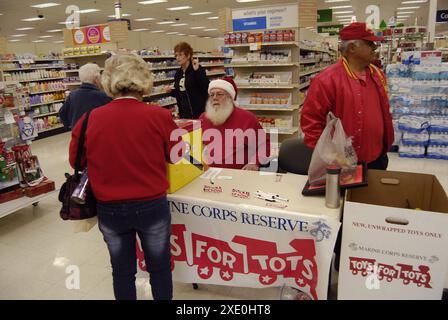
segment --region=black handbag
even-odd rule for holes
[[[78,145],[74,174],[72,175],[65,173],[66,181],[62,186],[59,193],[59,200],[62,204],[62,207],[60,211],[60,217],[64,220],[81,220],[91,218],[97,215],[96,204],[96,199],[89,185],[87,188],[86,204],[79,204],[71,200],[73,192],[79,184],[81,176],[80,171],[81,160],[84,148],[85,137],[90,111],[86,115],[86,116],[82,124]]]

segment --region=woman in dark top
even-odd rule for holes
[[[198,119],[201,114],[205,111],[205,105],[208,98],[208,88],[209,82],[204,68],[200,66],[198,60],[193,58],[193,49],[187,42],[181,42],[174,47],[175,55],[177,61],[181,67],[176,72],[175,77],[174,90],[166,89],[169,93],[171,90],[171,95],[176,98],[179,111],[180,118],[189,119]]]

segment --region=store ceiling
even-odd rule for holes
[[[265,0],[247,3],[239,3],[235,0],[168,0],[164,3],[144,5],[139,3],[140,0],[122,0],[122,14],[132,14],[127,18],[131,20],[133,30],[144,29],[151,31],[157,31],[162,30],[166,33],[175,32],[203,37],[222,37],[218,30],[207,30],[211,29],[218,29],[218,20],[212,20],[207,18],[217,16],[219,9],[227,7],[232,8],[240,8],[293,2],[286,0]],[[18,1],[0,0],[0,36],[6,36],[9,41],[22,42],[40,41],[45,42],[57,42],[62,40],[62,32],[48,32],[48,30],[61,29],[65,26],[60,23],[65,21],[68,15],[64,12],[68,5],[77,4],[81,10],[90,9],[96,9],[101,11],[81,14],[81,25],[99,24],[107,22],[108,16],[114,14],[114,0],[53,0],[60,6],[38,9],[30,6],[47,2],[43,0],[22,0]],[[339,23],[336,16],[349,16],[353,14],[357,16],[358,22],[366,19],[365,9],[370,4],[379,5],[381,18],[387,21],[393,15],[396,8],[406,6],[419,6],[419,9],[406,10],[408,18],[403,22],[407,25],[413,25],[416,17],[418,25],[426,25],[427,21],[429,3],[407,4],[401,4],[404,0],[352,0],[329,3],[324,2],[336,0],[318,0],[318,8],[322,9],[334,6],[341,6],[352,5],[352,8],[335,9],[332,11],[353,11],[354,13],[333,14],[333,23]],[[44,15],[44,20],[29,22],[22,21],[22,19],[35,17],[40,14]],[[438,0],[438,9],[448,9],[448,0]],[[188,6],[192,7],[186,10],[172,11],[166,9],[178,6]],[[444,24],[437,27],[437,31],[448,32],[448,24]],[[165,21],[175,21],[175,24],[188,24],[179,26],[174,26],[170,24],[157,24]],[[155,18],[151,21],[134,21],[142,18]],[[203,15],[190,15],[197,12],[211,12]],[[16,30],[30,27],[35,28],[30,30]],[[200,29],[191,28],[204,27]]]

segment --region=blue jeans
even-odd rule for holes
[[[115,298],[119,300],[136,300],[136,288],[135,284],[137,268],[136,245],[136,233],[140,238],[148,271],[150,275],[150,282],[152,289],[152,295],[155,300],[171,300],[173,288],[170,261],[171,216],[166,196],[152,201],[121,202],[110,204],[97,204],[99,229],[102,233],[110,254],[113,273],[113,283]]]

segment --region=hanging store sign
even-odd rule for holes
[[[317,21],[318,23],[323,22],[331,22],[332,20],[332,9],[326,9],[322,10],[317,10]]]
[[[295,5],[287,5],[271,7],[267,7],[233,10],[232,15],[233,31],[258,30],[266,29],[289,28],[298,28],[298,6],[294,4]]]
[[[74,29],[70,31],[72,31],[73,41],[75,45],[99,44],[103,43],[107,43],[111,41],[110,36],[110,30],[108,25],[95,25],[91,26],[82,27],[78,29]]]
[[[448,22],[448,10],[438,10],[437,13],[436,18],[436,22]]]
[[[318,33],[328,33],[331,35],[335,35],[339,34],[339,32],[343,27],[343,25],[341,24],[337,25],[325,26],[318,26]]]

